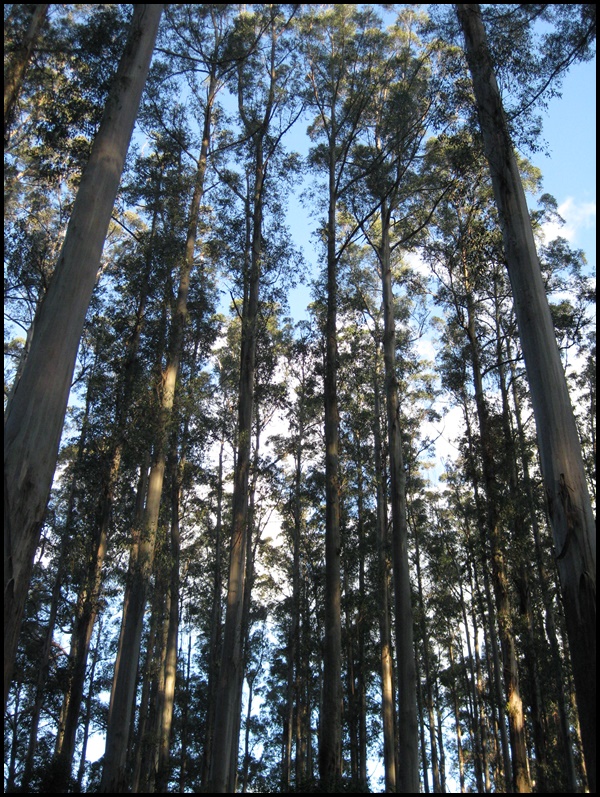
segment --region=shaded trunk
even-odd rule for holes
[[[452,677],[450,688],[454,715],[454,719],[456,738],[457,756],[459,776],[460,793],[466,793],[465,768],[465,760],[463,748],[462,733],[458,692],[456,685],[457,678]],[[452,672],[456,672],[457,667],[454,657],[454,649],[451,636],[448,645],[448,658]],[[474,756],[477,756],[477,749],[474,744]],[[482,793],[484,789],[478,789],[478,793]],[[475,714],[475,706],[473,706],[472,713]]]
[[[323,695],[319,747],[319,774],[324,790],[330,792],[337,790],[336,783],[341,775],[341,735],[342,713],[341,673],[341,563],[339,445],[339,417],[337,391],[337,280],[338,260],[336,252],[336,148],[330,143],[329,152],[329,203],[327,229],[327,299],[325,333],[324,419],[325,437],[326,524],[325,533],[325,575]]]
[[[127,420],[134,387],[134,366],[137,359],[148,296],[152,266],[152,250],[158,215],[156,209],[153,214],[150,237],[145,260],[144,278],[136,312],[134,327],[128,343],[122,375],[122,387],[117,395],[115,413],[115,432],[103,469],[103,475],[97,509],[93,521],[88,562],[83,585],[79,593],[71,642],[70,657],[72,664],[68,689],[63,704],[62,715],[64,719],[62,731],[58,734],[55,753],[59,772],[70,774],[75,747],[80,704],[82,700],[90,641],[98,612],[104,559],[106,552],[115,493],[123,449],[127,434]],[[160,190],[160,182],[157,188],[157,201]]]
[[[303,452],[305,429],[303,405],[299,404],[298,437],[295,452],[295,464],[293,518],[293,552],[291,625],[288,638],[287,665],[286,705],[284,723],[284,744],[282,768],[282,785],[284,793],[289,791],[291,780],[291,757],[294,732],[294,706],[297,718],[301,712],[300,684],[301,680],[299,663],[300,641],[301,600],[300,589],[300,547],[302,528],[302,474]],[[298,761],[301,744],[299,733],[299,722],[296,726],[296,761]]]
[[[85,701],[85,711],[82,725],[83,727],[83,735],[80,758],[77,777],[77,787],[78,793],[82,793],[82,784],[85,772],[87,757],[87,747],[90,734],[90,725],[92,717],[93,701],[96,668],[100,654],[100,645],[102,626],[102,615],[97,625],[97,635],[96,644],[93,650],[92,658],[90,668],[88,696]]]
[[[431,672],[429,641],[426,624],[426,608],[424,603],[420,557],[419,537],[416,525],[413,521],[413,533],[415,541],[415,555],[417,578],[417,591],[419,602],[420,627],[423,649],[423,661],[425,669],[425,698],[429,723],[429,727],[433,792],[438,794],[441,790],[435,719],[434,715],[433,682]]]
[[[389,545],[387,531],[388,524],[387,515],[387,504],[384,497],[384,485],[385,479],[382,458],[382,446],[380,420],[381,414],[378,379],[376,369],[374,383],[375,408],[374,419],[374,453],[376,480],[377,512],[378,591],[377,596],[379,607],[379,623],[382,689],[381,704],[383,731],[383,745],[385,793],[395,793],[396,783],[395,751],[396,747],[395,727],[393,670],[389,608],[389,593],[390,567],[388,549]]]
[[[263,140],[267,131],[263,129],[256,144],[255,178],[253,200],[253,217],[249,271],[247,279],[247,300],[243,307],[238,412],[238,447],[234,478],[228,587],[222,652],[216,698],[219,709],[215,721],[208,791],[215,793],[229,792],[231,773],[235,770],[239,735],[241,704],[241,686],[243,675],[243,619],[248,521],[249,480],[253,407],[262,244],[263,192],[265,169],[263,150]]]
[[[207,785],[212,754],[216,706],[216,686],[218,682],[218,667],[221,653],[222,599],[221,555],[222,537],[223,474],[223,473],[224,433],[220,443],[218,465],[216,518],[215,531],[215,553],[213,587],[211,616],[209,657],[208,668],[208,686],[207,690],[208,698],[207,716],[204,736],[202,777],[201,781],[203,789]]]
[[[160,727],[158,743],[158,750],[157,773],[155,791],[159,793],[167,793],[169,769],[170,747],[172,730],[177,669],[177,649],[179,625],[179,590],[180,576],[179,572],[180,550],[179,509],[179,480],[175,477],[173,488],[173,500],[170,533],[169,613],[167,618],[168,630],[166,641],[166,658],[164,668],[164,683],[161,704]]]
[[[457,4],[456,11],[465,36],[467,58],[472,76],[481,129],[503,235],[505,252],[536,422],[542,473],[546,491],[560,577],[590,791],[596,791],[596,578],[595,522],[588,491],[579,438],[542,278],[526,201],[494,71],[478,4]]]
[[[102,250],[151,57],[163,5],[135,4],[129,37],[108,97],[105,113],[82,176],[58,263],[35,323],[35,331],[28,356],[5,416],[4,459],[5,508],[4,513],[4,683],[5,705],[14,665],[19,632],[37,544],[54,472],[77,352],[86,313],[96,281]]]
[[[554,603],[549,584],[549,577],[545,566],[540,529],[537,517],[534,494],[534,487],[530,473],[530,457],[526,441],[517,384],[516,371],[509,348],[508,359],[512,363],[512,392],[524,486],[536,555],[535,560],[545,614],[545,629],[549,644],[556,691],[556,698],[559,716],[559,733],[563,756],[563,765],[566,780],[565,787],[568,792],[576,793],[579,789],[573,756],[572,736],[567,708],[567,698],[565,692],[565,678],[562,657],[556,630]]]
[[[406,479],[403,459],[398,384],[396,373],[396,353],[394,307],[391,272],[389,234],[390,221],[388,208],[382,203],[382,223],[381,262],[384,316],[384,344],[385,384],[389,447],[390,477],[390,500],[392,511],[392,549],[394,582],[398,685],[398,735],[399,761],[397,788],[398,793],[419,793],[418,721],[416,699],[416,677],[413,632],[412,604],[408,552],[408,531],[406,501]]]
[[[505,774],[512,779],[512,788],[519,793],[532,791],[528,772],[524,717],[517,664],[515,636],[512,625],[512,610],[508,586],[508,575],[504,552],[506,548],[506,541],[503,537],[500,516],[500,504],[499,475],[496,467],[493,437],[489,421],[489,416],[484,394],[482,374],[475,323],[475,315],[472,296],[467,292],[467,332],[471,357],[476,407],[479,427],[480,451],[484,483],[487,532],[489,536],[491,559],[491,568],[502,656],[503,671],[512,758],[512,767]],[[465,255],[463,253],[463,276],[467,287],[469,282]]]
[[[55,581],[53,587],[49,621],[39,666],[35,701],[31,718],[29,743],[20,787],[27,792],[33,774],[34,760],[37,744],[40,713],[44,698],[48,673],[48,668],[63,580],[63,575],[71,539],[77,480],[76,471],[72,477],[67,505],[65,527],[61,536],[60,555]],[[81,462],[84,452],[87,433],[90,407],[92,402],[91,381],[87,390],[84,414],[77,452],[76,465]],[[66,772],[66,765],[55,767],[55,779],[53,785],[58,793],[65,787],[70,771]],[[61,713],[57,735],[57,742],[64,736],[64,705]]]

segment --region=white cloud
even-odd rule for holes
[[[564,226],[554,221],[543,225],[543,231],[545,242],[549,242],[559,236],[572,243],[578,243],[578,238],[581,233],[595,228],[596,222],[596,202],[578,202],[569,196],[565,201],[560,204],[557,209],[559,214],[565,221]]]

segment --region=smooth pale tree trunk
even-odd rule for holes
[[[47,15],[49,4],[35,4],[30,7],[32,11],[30,21],[26,31],[21,41],[8,59],[8,63],[5,67],[4,78],[4,138],[5,148],[8,144],[10,128],[19,91],[35,44]]]
[[[588,491],[579,438],[545,292],[525,197],[495,75],[478,4],[456,4],[456,11],[465,36],[467,58],[472,76],[481,129],[501,225],[509,274],[537,429],[542,474],[547,496],[563,599],[587,772],[591,792],[596,791],[596,559],[595,522]]]
[[[384,343],[385,385],[388,428],[390,472],[390,502],[392,510],[392,543],[398,683],[398,739],[399,761],[397,783],[397,793],[419,793],[419,746],[418,739],[417,684],[414,649],[412,605],[408,552],[408,531],[406,501],[406,479],[404,471],[396,363],[395,322],[391,272],[389,236],[389,210],[384,202],[382,206],[382,228],[381,261],[384,320]]]
[[[107,102],[104,115],[79,187],[56,270],[35,323],[35,331],[28,357],[5,417],[4,458],[4,684],[5,704],[12,675],[20,627],[35,553],[54,472],[77,353],[86,313],[96,281],[102,250],[150,62],[163,5],[136,4],[134,9],[130,32]]]

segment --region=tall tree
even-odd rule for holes
[[[244,202],[246,232],[242,255],[243,290],[237,435],[237,452],[234,479],[228,587],[222,651],[217,690],[217,704],[208,789],[216,793],[234,791],[239,738],[243,669],[244,607],[247,601],[246,558],[248,554],[249,506],[249,485],[259,311],[261,285],[270,260],[263,236],[268,180],[271,171],[275,172],[283,136],[298,115],[290,100],[294,82],[290,68],[289,29],[297,9],[265,4],[239,17],[240,28],[245,37],[248,59],[240,63],[234,88],[238,98],[238,108],[244,146],[249,154],[245,193],[240,191],[234,178],[229,184]]]
[[[219,60],[213,56],[208,71],[208,83],[203,111],[200,151],[195,166],[194,183],[187,223],[183,256],[179,265],[179,279],[176,298],[172,308],[173,320],[169,331],[165,370],[159,376],[156,388],[160,397],[159,416],[156,428],[146,505],[138,551],[134,559],[124,610],[119,652],[116,665],[107,733],[107,747],[104,760],[102,791],[118,791],[124,787],[124,769],[127,749],[124,738],[129,732],[141,638],[147,585],[151,573],[172,425],[172,418],[186,328],[189,317],[187,304],[195,261],[198,231],[212,131],[213,109],[217,92],[221,85]]]
[[[378,49],[378,22],[371,9],[361,10],[346,4],[337,4],[309,14],[306,21],[304,52],[307,64],[309,106],[314,110],[315,120],[308,132],[317,143],[312,153],[312,161],[326,179],[326,218],[323,224],[326,252],[326,307],[323,332],[325,344],[324,405],[325,409],[326,549],[325,632],[323,700],[320,735],[319,768],[323,788],[334,792],[342,771],[341,746],[341,562],[339,440],[339,414],[337,390],[338,351],[337,330],[338,298],[338,270],[341,257],[352,235],[341,234],[338,222],[340,203],[353,178],[349,173],[350,154],[361,128],[369,101]]]
[[[465,37],[466,53],[472,77],[480,124],[502,230],[507,263],[538,433],[538,442],[563,596],[588,778],[591,791],[596,789],[596,578],[595,520],[588,491],[579,438],[540,269],[529,213],[483,23],[479,4],[456,4],[456,12]]]
[[[6,701],[12,675],[20,625],[36,546],[52,480],[77,352],[86,313],[95,284],[102,250],[151,57],[163,5],[135,5],[128,39],[108,98],[104,116],[82,178],[53,280],[36,320],[35,333],[25,365],[5,417],[4,462],[5,507],[4,512],[4,692]]]

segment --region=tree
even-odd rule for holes
[[[30,57],[48,12],[49,4],[34,4],[26,8],[32,15],[26,30],[19,41],[17,41],[5,67],[4,76],[4,143],[7,147],[14,109]],[[17,4],[17,8],[23,7]]]
[[[326,180],[326,218],[323,224],[323,233],[326,250],[326,308],[323,332],[325,344],[324,405],[325,409],[326,545],[325,635],[324,656],[324,700],[320,737],[319,768],[323,787],[328,791],[336,791],[335,783],[341,775],[341,571],[339,437],[339,413],[337,393],[337,359],[338,266],[343,252],[354,234],[338,227],[338,212],[345,193],[355,178],[349,172],[351,152],[364,120],[364,113],[370,101],[371,82],[374,77],[379,42],[373,10],[360,11],[346,4],[337,4],[322,11],[311,13],[306,20],[304,52],[308,70],[308,103],[315,113],[315,120],[308,133],[317,142],[310,159]]]
[[[579,438],[541,274],[529,214],[482,20],[479,4],[456,4],[456,12],[465,37],[466,55],[472,77],[480,124],[502,230],[505,252],[538,433],[538,443],[560,575],[590,789],[594,792],[596,784],[596,679],[596,583],[595,522],[588,491]]]
[[[53,475],[77,351],[86,312],[96,281],[100,257],[153,49],[163,5],[135,5],[128,38],[107,103],[104,117],[83,175],[53,280],[36,320],[35,333],[23,371],[5,416],[4,467],[5,500],[4,529],[4,678],[5,704],[11,680],[19,631],[33,559]]]
[[[239,63],[236,90],[243,139],[249,156],[244,191],[233,176],[229,184],[245,205],[245,241],[242,251],[243,298],[241,313],[241,334],[237,437],[237,453],[234,480],[227,602],[217,696],[219,709],[216,717],[208,789],[216,793],[234,791],[239,738],[243,669],[244,607],[250,585],[246,583],[246,558],[249,552],[249,485],[260,293],[266,269],[276,263],[270,262],[263,238],[268,179],[276,171],[282,137],[297,117],[290,95],[294,84],[289,61],[289,30],[296,10],[277,6],[260,6],[251,13],[240,15],[239,24],[246,36],[248,59]]]

